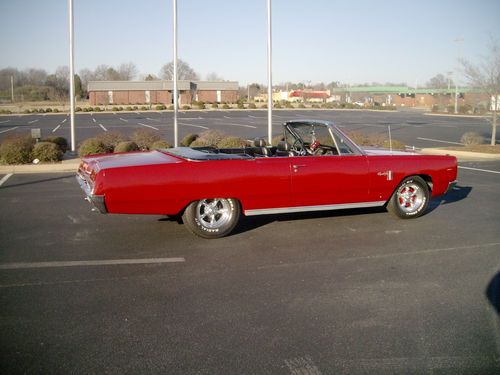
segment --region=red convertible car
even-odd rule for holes
[[[402,218],[417,218],[425,212],[431,196],[443,195],[455,181],[457,176],[457,160],[451,156],[431,156],[377,149],[362,149],[356,145],[339,129],[330,123],[321,121],[291,121],[284,124],[283,140],[275,147],[266,146],[264,141],[257,139],[253,147],[230,149],[180,147],[153,151],[89,156],[82,159],[77,178],[89,201],[102,213],[156,214],[180,217],[191,232],[205,238],[217,238],[230,234],[242,213],[247,216],[255,215],[386,206],[389,211]]]

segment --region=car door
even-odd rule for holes
[[[293,206],[309,206],[332,205],[366,202],[369,200],[369,167],[366,155],[329,155],[327,156],[297,156],[289,158],[291,169],[291,198]]]

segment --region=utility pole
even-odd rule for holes
[[[9,77],[11,78],[11,100],[13,104],[14,102],[14,85],[13,80],[14,82],[14,78],[13,76]]]
[[[273,105],[272,90],[272,29],[271,4],[271,0],[267,0],[267,45],[268,59],[267,63],[268,77],[268,139],[270,146],[272,142],[272,109]]]
[[[177,73],[177,0],[173,0],[173,43],[173,47],[174,51],[173,52],[174,56],[173,67],[173,83],[174,117],[174,147],[178,147],[178,93],[177,78],[178,80]]]
[[[69,97],[70,101],[70,115],[71,137],[71,151],[75,152],[76,148],[75,139],[75,105],[74,82],[74,55],[73,34],[74,30],[73,19],[73,0],[68,0],[69,10],[69,53],[70,63],[69,65],[70,75],[69,79],[70,83]]]
[[[454,113],[457,114],[458,114],[458,71],[457,71],[455,83],[455,94]],[[464,40],[463,38],[458,38],[453,41],[456,43],[457,43],[458,54],[458,58],[460,58],[461,54],[461,52],[460,48],[461,44]]]

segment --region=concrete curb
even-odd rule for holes
[[[15,174],[48,173],[75,173],[78,169],[80,163],[80,159],[71,159],[69,160],[65,160],[60,163],[44,164],[37,164],[15,165],[4,165],[0,166],[0,174]]]
[[[484,115],[469,115],[459,114],[455,114],[437,113],[427,112],[423,114],[427,116],[447,117],[460,118],[478,118],[487,119],[491,117],[492,116]]]
[[[453,150],[434,148],[425,148],[420,151],[422,154],[435,155],[451,155],[457,157],[458,160],[500,160],[500,154],[493,154],[474,152],[463,151]]]

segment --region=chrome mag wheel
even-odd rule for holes
[[[402,211],[407,213],[411,213],[417,211],[422,205],[425,199],[425,194],[423,190],[419,185],[415,183],[410,184],[401,186],[397,192],[397,197],[398,203]]]
[[[196,218],[201,225],[209,229],[217,229],[223,227],[230,221],[232,214],[231,205],[227,199],[221,198],[216,198],[212,199],[205,199],[199,201],[196,207]]]

